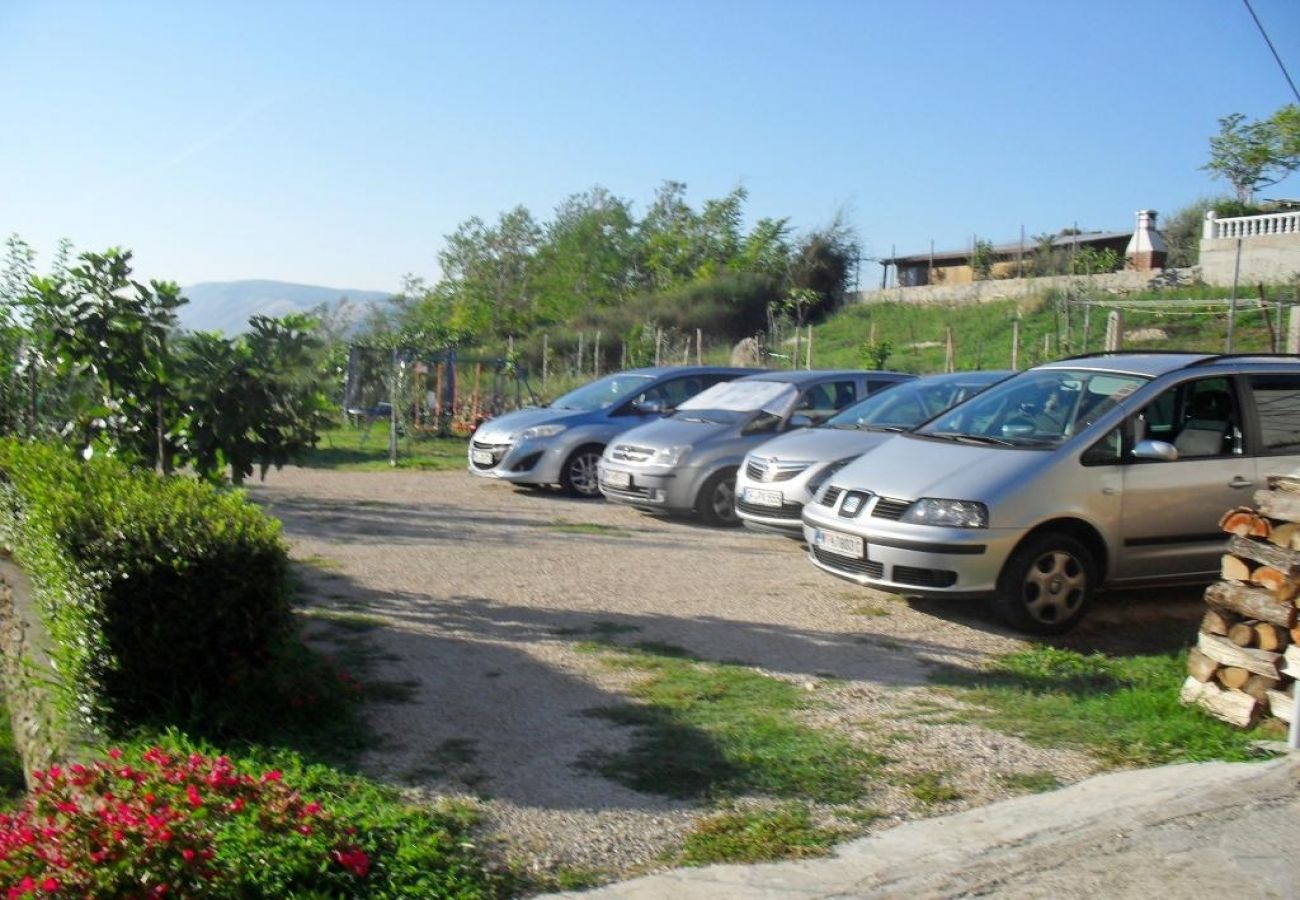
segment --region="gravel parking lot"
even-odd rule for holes
[[[997,625],[979,604],[906,602],[830,578],[810,567],[799,544],[787,538],[650,517],[630,509],[486,482],[462,473],[354,473],[286,468],[251,488],[251,495],[282,521],[295,558],[302,561],[309,601],[326,615],[310,631],[323,645],[357,636],[338,626],[359,613],[366,643],[378,653],[375,675],[410,687],[408,701],[375,705],[370,713],[380,741],[362,762],[369,773],[422,794],[475,797],[510,857],[542,872],[574,867],[621,875],[652,869],[710,807],[637,792],[574,765],[587,751],[627,747],[632,730],[583,713],[625,701],[630,674],[603,666],[579,645],[595,636],[678,645],[702,660],[739,662],[814,693],[819,703],[807,720],[878,749],[882,734],[892,735],[891,776],[871,792],[872,830],[1009,797],[1008,776],[1049,773],[1065,784],[1097,771],[1095,762],[1081,753],[1044,749],[973,725],[945,723],[915,712],[926,704],[953,705],[927,678],[938,664],[973,668],[989,657],[1027,644]],[[1193,629],[1200,603],[1194,592],[1103,602],[1074,645],[1089,648],[1149,629]],[[908,772],[942,772],[959,797],[939,803],[921,803],[905,788]]]

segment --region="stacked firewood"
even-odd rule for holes
[[[1300,600],[1300,476],[1270,476],[1267,490],[1256,492],[1254,509],[1242,507],[1227,512],[1219,524],[1230,536],[1226,553],[1222,558],[1222,579],[1205,591],[1209,608],[1203,619],[1196,647],[1189,652],[1189,675],[1180,691],[1183,703],[1198,703],[1213,715],[1239,727],[1251,727],[1267,714],[1291,722],[1300,671],[1300,625],[1296,622]]]

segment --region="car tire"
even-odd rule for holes
[[[698,518],[707,525],[733,527],[740,525],[741,521],[735,510],[735,490],[737,469],[725,469],[711,475],[704,484],[696,498],[695,509]]]
[[[1100,575],[1092,552],[1078,540],[1066,534],[1048,532],[1031,538],[1016,548],[1002,569],[993,601],[994,611],[1003,622],[1020,631],[1043,635],[1061,634],[1073,628],[1084,616],[1096,592]]]
[[[585,445],[572,452],[566,460],[561,471],[561,488],[570,496],[585,499],[593,499],[601,496],[598,483],[597,466],[604,448],[598,445]]]

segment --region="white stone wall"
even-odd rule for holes
[[[1126,271],[1088,276],[1060,276],[1013,279],[996,279],[965,284],[935,285],[869,291],[849,292],[846,296],[846,304],[867,304],[888,302],[961,304],[998,300],[1012,300],[1054,288],[1064,289],[1072,284],[1073,289],[1123,293],[1145,289],[1160,272],[1156,271]],[[1193,270],[1185,269],[1177,270],[1189,279]]]
[[[1300,233],[1259,235],[1241,238],[1241,256],[1239,282],[1246,284],[1260,282],[1273,284],[1290,281],[1300,276]],[[1200,267],[1203,279],[1210,284],[1229,286],[1233,281],[1238,239],[1203,239],[1200,243]]]

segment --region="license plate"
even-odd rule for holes
[[[865,544],[863,538],[853,535],[817,529],[814,535],[814,544],[823,549],[838,555],[859,558],[865,558]]]
[[[605,483],[612,487],[621,488],[628,488],[631,484],[631,477],[629,473],[618,471],[607,471],[605,474]]]
[[[494,463],[494,457],[491,451],[479,449],[471,449],[471,459],[474,463],[488,465]]]
[[[783,505],[783,495],[781,491],[760,489],[750,487],[746,487],[743,492],[743,500],[748,503],[761,506],[779,508]]]

